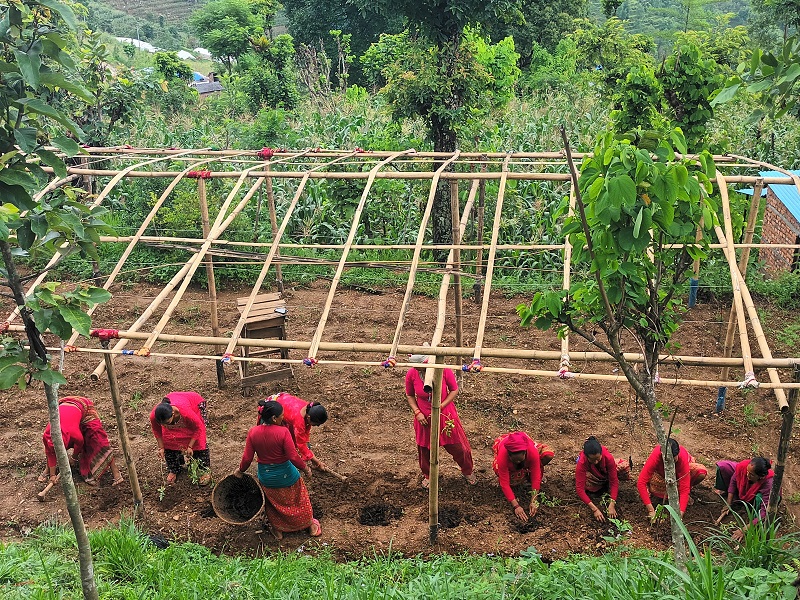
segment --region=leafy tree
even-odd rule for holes
[[[536,46],[542,47],[552,53],[563,38],[575,30],[577,19],[587,18],[588,0],[536,0],[522,3],[520,7],[522,19],[508,22],[501,19],[496,19],[482,24],[482,30],[489,35],[492,40],[497,41],[509,36],[513,37],[516,51],[520,54],[519,67],[524,70],[531,64]]]
[[[613,357],[637,395],[647,407],[664,459],[669,503],[679,515],[678,496],[673,459],[667,445],[667,435],[658,406],[655,386],[660,356],[679,324],[681,308],[680,295],[694,259],[705,257],[706,241],[695,242],[695,232],[700,223],[708,230],[717,221],[716,208],[710,197],[715,166],[708,151],[701,152],[698,160],[677,159],[674,151],[687,152],[683,135],[677,129],[659,142],[654,154],[649,150],[638,148],[608,132],[599,136],[593,154],[585,158],[580,168],[580,176],[573,170],[573,177],[577,182],[577,210],[575,215],[567,218],[562,231],[573,247],[573,264],[576,277],[568,291],[537,292],[530,303],[518,306],[523,325],[535,324],[540,330],[555,327],[560,336],[572,332]],[[678,564],[685,561],[685,548],[678,521],[673,517],[672,536]],[[645,360],[638,370],[622,354],[630,342]]]
[[[60,431],[57,388],[66,379],[52,367],[40,333],[48,330],[65,340],[74,329],[85,335],[89,333],[90,319],[83,308],[109,299],[107,291],[81,287],[59,293],[57,283],[41,284],[27,298],[22,284],[37,273],[21,276],[15,261],[21,256],[60,252],[63,258],[74,249],[96,257],[93,243],[107,227],[100,219],[102,211],[85,206],[70,188],[60,188],[36,200],[32,195],[49,180],[42,165],[50,166],[59,178],[67,175],[63,160],[45,146],[54,145],[69,157],[81,150],[73,139],[64,135],[48,136],[51,127],[61,128],[78,138],[83,132],[65,113],[46,101],[57,91],[64,90],[90,103],[94,97],[74,78],[75,62],[67,50],[77,23],[71,8],[54,0],[18,0],[0,5],[0,193],[4,203],[0,208],[0,252],[2,256],[1,285],[8,289],[20,311],[29,349],[11,335],[3,334],[0,352],[0,388],[23,387],[32,379],[44,385],[52,431]],[[53,439],[69,514],[77,540],[83,593],[85,598],[98,599],[91,551],[65,447],[61,435],[54,435]],[[12,239],[16,239],[17,248],[12,248]]]
[[[598,72],[608,87],[613,90],[636,67],[653,67],[654,63],[651,53],[654,48],[653,41],[642,35],[628,33],[625,29],[625,23],[616,17],[612,17],[604,22],[600,28],[587,20],[581,20],[571,37],[575,44],[578,57],[577,66],[581,69]]]
[[[625,133],[635,130],[654,130],[663,129],[665,123],[660,114],[663,101],[664,90],[650,66],[637,66],[632,68],[613,96],[615,110],[610,113],[616,132]]]
[[[222,62],[230,75],[232,70],[233,63],[250,49],[251,40],[263,34],[262,20],[252,11],[252,6],[249,0],[214,0],[193,13],[190,18],[190,24],[204,47],[208,49],[214,57]]]
[[[800,80],[800,37],[792,36],[787,39],[780,52],[775,53],[760,49],[754,49],[749,65],[743,62],[738,69],[739,74],[733,76],[726,82],[724,87],[712,101],[712,106],[731,100],[738,91],[745,89],[750,93],[757,94],[761,102],[762,108],[756,108],[750,116],[750,120],[758,120],[766,116],[773,118],[779,117],[794,109],[797,103]]]
[[[335,41],[330,34],[330,30],[337,30],[350,35],[350,45],[353,55],[360,56],[369,48],[371,44],[377,42],[381,33],[392,34],[401,32],[405,27],[403,16],[390,12],[378,13],[370,3],[334,0],[297,0],[285,4],[284,10],[288,21],[288,30],[297,44],[316,49],[322,42],[327,56],[338,56]],[[354,63],[350,76],[350,83],[364,84],[360,63]]]
[[[167,80],[178,79],[187,82],[191,81],[193,77],[193,73],[191,67],[185,62],[177,57],[177,52],[157,52],[154,56],[154,61],[156,68]]]
[[[236,68],[240,74],[239,87],[248,97],[252,110],[256,112],[263,107],[293,109],[298,101],[298,92],[295,82],[296,78],[293,59],[295,52],[291,36],[283,34],[271,42],[265,40],[265,44],[260,47],[258,52],[252,52],[242,57]]]
[[[410,70],[389,69],[386,89],[396,115],[418,114],[426,120],[435,151],[454,152],[457,146],[457,129],[471,110],[486,105],[482,93],[489,88],[488,75],[475,59],[477,47],[469,32],[484,23],[521,21],[522,17],[520,0],[369,0],[359,0],[361,6],[372,6],[383,15],[401,15],[406,18],[413,35],[409,35],[409,51],[397,65],[405,64]],[[445,243],[452,237],[449,186],[442,182],[437,191],[432,212],[433,243]]]
[[[685,134],[688,147],[693,150],[702,144],[706,133],[706,124],[713,116],[713,109],[709,100],[713,92],[723,84],[723,77],[717,63],[712,59],[703,57],[698,47],[691,44],[685,44],[676,48],[664,62],[658,76],[663,88],[667,104],[671,111],[673,126],[679,127]]]
[[[691,44],[697,47],[704,56],[712,58],[722,69],[730,74],[734,71],[739,64],[747,60],[750,55],[750,38],[747,32],[747,28],[743,26],[729,27],[726,19],[719,19],[717,26],[709,30],[703,31],[697,31],[677,32],[675,39],[675,46],[680,47],[687,44]]]

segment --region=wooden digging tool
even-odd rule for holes
[[[334,470],[327,467],[323,468],[325,469],[320,469],[320,472],[327,473],[337,478],[341,481],[345,481],[347,478],[346,476],[341,474]]]
[[[37,495],[38,500],[41,502],[45,501],[46,496],[49,491],[54,485],[54,484],[60,480],[60,475],[57,475],[55,481],[49,481],[46,487],[41,491]]]

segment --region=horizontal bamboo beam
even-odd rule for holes
[[[561,357],[560,351],[512,349],[505,348],[483,347],[481,351],[482,357],[516,360],[548,360],[559,361]],[[740,367],[744,364],[742,358],[730,358],[674,355],[661,355],[658,362],[663,365],[675,365],[701,367],[718,367],[723,366]],[[344,342],[320,342],[319,351],[366,353],[386,354],[392,348],[390,343]],[[402,344],[397,347],[398,354],[423,354],[453,357],[473,356],[475,348],[471,346],[462,347],[444,346],[433,348],[427,346]],[[237,346],[255,348],[278,348],[306,350],[311,346],[310,341],[269,339],[240,338],[237,342]],[[193,336],[159,333],[159,341],[186,344],[211,345],[226,344],[231,340],[227,337]],[[753,365],[758,368],[791,368],[800,363],[800,356],[796,357],[764,359],[753,357]],[[605,353],[597,351],[572,351],[569,356],[575,361],[616,362],[616,359]],[[119,330],[118,335],[120,340],[146,340],[150,334],[146,332]],[[623,353],[624,358],[630,362],[644,362],[640,353]],[[24,326],[11,324],[9,331],[24,332]]]
[[[564,249],[564,244],[497,244],[497,250],[547,250],[560,251]],[[489,244],[424,244],[420,247],[426,250],[485,250],[489,248]],[[350,247],[355,250],[412,250],[416,249],[416,244],[354,244]],[[205,238],[193,238],[162,236],[142,236],[138,239],[144,242],[162,242],[203,244]],[[281,243],[277,246],[282,249],[301,249],[340,250],[344,248],[344,244],[321,244]],[[213,241],[211,245],[241,246],[251,248],[271,248],[272,242],[253,242],[218,239]],[[747,248],[777,248],[800,249],[800,244],[735,243],[731,245],[736,249]],[[126,243],[132,240],[135,236],[100,236],[100,242],[119,243]],[[722,249],[728,246],[718,243],[710,243],[707,248],[714,249]],[[671,248],[681,248],[682,244],[675,244]]]
[[[570,180],[570,175],[566,173],[518,172],[510,171],[506,173],[507,179],[518,180],[552,181],[565,182]],[[778,184],[789,185],[795,182],[789,177],[765,177],[755,176],[731,175],[722,177],[726,183],[754,183],[760,179],[769,185]],[[470,180],[475,179],[498,180],[503,176],[501,172],[488,171],[484,172],[449,172],[441,174],[441,179],[450,180]],[[376,179],[392,179],[427,180],[432,179],[434,173],[430,171],[383,171],[376,174]],[[369,172],[323,172],[311,174],[311,179],[334,179],[351,180],[368,179]],[[282,179],[297,179],[305,176],[304,171],[254,171],[249,172],[249,177],[270,177]],[[174,171],[130,171],[126,177],[161,178],[174,178],[180,172]],[[70,174],[104,176],[115,176],[119,171],[104,169],[87,169],[71,167],[67,170]],[[211,171],[209,178],[239,178],[241,171]],[[43,171],[52,173],[52,169],[48,167]]]
[[[658,385],[678,385],[700,387],[736,386],[739,382],[712,380],[702,380],[662,377]],[[512,368],[491,367],[485,366],[480,373],[518,374],[558,379],[558,371]],[[171,353],[151,352],[148,358],[167,358],[179,360],[220,360],[218,355],[179,354]],[[317,365],[368,367],[381,367],[383,361],[333,360],[318,359]],[[615,375],[575,372],[573,379],[627,383],[625,375]],[[231,362],[248,362],[268,364],[276,363],[303,364],[303,359],[264,358],[232,356]],[[764,383],[760,386],[767,389],[800,389],[800,382],[774,384]],[[94,354],[121,354],[121,351],[98,348],[79,348],[76,352]],[[426,365],[426,369],[461,369],[459,364],[431,363]],[[418,365],[411,363],[397,363],[396,368],[410,368]],[[416,347],[417,348],[432,355],[437,348],[425,347]],[[46,348],[51,352],[60,352],[60,347]]]

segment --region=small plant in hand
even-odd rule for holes
[[[191,483],[197,485],[202,477],[211,472],[202,466],[201,462],[197,459],[192,458],[189,462],[187,468],[188,473]]]
[[[442,435],[449,437],[452,433],[454,429],[455,424],[453,419],[448,418],[445,423],[444,427],[442,429]]]

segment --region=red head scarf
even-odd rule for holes
[[[524,451],[528,450],[528,442],[529,438],[526,433],[519,431],[508,434],[505,440],[505,445],[507,452],[512,453]]]

